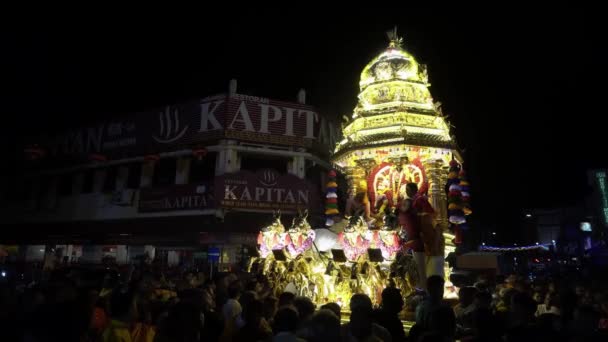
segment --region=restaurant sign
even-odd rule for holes
[[[170,187],[156,188],[141,188],[138,211],[141,212],[155,212],[210,209],[215,207],[215,202],[213,196],[213,188],[207,183],[198,183],[200,184],[175,185]]]
[[[154,152],[161,152],[224,138],[270,144],[311,147],[314,141],[332,146],[332,141],[327,140],[335,135],[331,125],[318,114],[313,107],[304,104],[279,101],[237,94],[212,96],[201,100],[187,102],[151,111],[137,113],[126,117],[110,119],[90,127],[82,128],[43,138],[41,143],[49,149],[51,155],[87,155],[93,153],[102,153],[111,158],[138,155]]]
[[[290,211],[300,209],[314,210],[317,204],[318,192],[314,185],[291,174],[280,175],[276,170],[268,169],[262,169],[255,173],[247,171],[241,171],[216,177],[215,190],[215,196],[220,206],[224,208],[267,210],[274,210],[278,209]]]
[[[279,174],[275,169],[263,169],[254,173],[247,170],[215,177],[214,183],[204,183],[180,185],[158,188],[141,188],[138,207],[138,212],[157,212],[212,209],[216,208],[237,209],[270,210],[280,209],[286,211],[294,211],[300,209],[315,211],[318,204],[318,191],[315,185],[292,174]]]

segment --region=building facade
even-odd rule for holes
[[[244,245],[255,246],[255,236],[273,211],[280,210],[284,216],[284,224],[288,226],[289,216],[299,210],[309,210],[312,221],[322,216],[321,187],[329,165],[330,146],[334,146],[336,129],[311,106],[306,104],[304,90],[300,91],[295,102],[287,102],[240,94],[233,79],[227,93],[96,123],[91,126],[38,138],[23,149],[29,164],[22,177],[3,189],[1,207],[3,232],[0,243],[33,245],[25,254],[31,259],[38,259],[55,246],[61,246],[63,256],[97,262],[106,254],[123,263],[146,251],[166,249],[181,255],[180,249],[198,253],[201,246],[233,246],[221,250],[220,262],[233,263],[237,249]]]

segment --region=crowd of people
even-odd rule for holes
[[[437,276],[428,277],[426,290],[403,299],[399,289],[389,287],[383,290],[381,305],[374,307],[369,297],[363,294],[355,294],[347,304],[328,303],[318,307],[308,298],[289,292],[277,293],[265,280],[246,274],[217,274],[210,278],[207,273],[186,271],[170,273],[132,268],[123,272],[87,272],[71,269],[55,270],[46,280],[21,286],[8,283],[2,284],[0,295],[0,341],[101,341],[106,342],[227,341],[533,341],[608,341],[608,291],[586,283],[570,284],[553,280],[532,282],[512,275],[503,282],[480,280],[472,286],[460,287],[458,304],[443,301],[444,280]],[[404,315],[416,321],[408,332],[404,328]]]

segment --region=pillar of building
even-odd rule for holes
[[[224,140],[220,142],[220,149],[217,155],[216,164],[216,175],[221,175],[225,173],[231,173],[236,172],[240,170],[240,162],[238,153],[235,148],[237,142],[233,140]]]
[[[74,195],[78,195],[82,193],[84,182],[84,173],[80,172],[75,174],[72,178],[72,187],[71,194]]]
[[[118,167],[115,187],[116,190],[123,190],[128,187],[127,186],[128,179],[129,173],[129,167],[124,165],[122,165]]]
[[[302,179],[306,178],[305,177],[305,158],[302,156],[297,155],[299,156],[294,156],[289,164],[289,168],[288,172]]]
[[[67,260],[68,264],[75,261],[76,260],[72,260],[72,256],[74,249],[72,244],[66,246],[66,249],[64,253],[64,256],[67,256]]]
[[[175,184],[181,185],[179,184],[188,184],[190,177],[190,168],[191,158],[187,157],[181,157],[177,159],[176,169],[175,182]]]
[[[144,255],[146,255],[152,260],[154,260],[155,256],[155,251],[156,253],[155,247],[151,245],[145,245],[144,248]]]
[[[39,207],[39,203],[40,197],[39,199],[40,189],[40,183],[39,179],[31,179],[30,181],[32,185],[29,190],[29,192],[27,200],[27,205],[28,209],[33,210],[37,210]]]
[[[59,180],[57,176],[53,177],[52,177],[48,186],[48,190],[44,200],[44,204],[43,207],[47,209],[51,209],[56,207],[58,199],[57,192],[58,184]]]
[[[127,264],[129,260],[128,259],[128,250],[126,245],[117,245],[116,248],[116,262],[119,264]]]
[[[147,187],[151,186],[153,181],[155,168],[155,163],[153,162],[145,162],[142,164],[141,173],[141,177],[140,186],[143,187]]]
[[[104,169],[97,169],[94,171],[93,180],[93,191],[94,193],[98,193],[103,191],[103,186],[105,181],[106,175],[106,170]]]

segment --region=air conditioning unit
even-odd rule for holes
[[[135,192],[135,190],[131,189],[122,189],[124,190],[119,190],[115,191],[112,193],[111,204],[119,206],[131,206],[133,203],[134,196]]]

